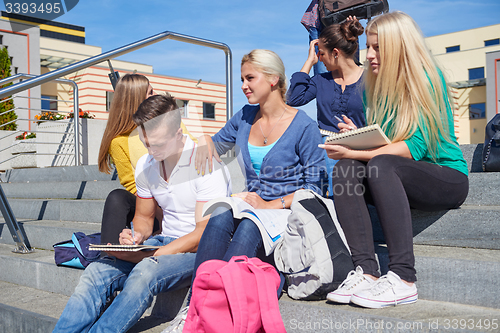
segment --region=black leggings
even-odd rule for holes
[[[349,159],[340,160],[334,167],[333,176],[333,193],[337,213],[351,250],[354,266],[362,266],[364,273],[379,277],[378,266],[375,255],[371,220],[366,203],[373,203],[377,210],[389,253],[389,269],[400,276],[404,280],[410,282],[416,281],[415,261],[413,251],[413,237],[410,207],[426,211],[436,211],[457,208],[465,201],[468,193],[468,177],[455,169],[393,155],[380,155],[371,159],[368,163]]]
[[[130,229],[130,223],[133,219],[135,214],[136,200],[136,196],[133,194],[123,189],[115,189],[108,194],[105,202],[101,227],[101,243],[105,244],[109,243],[114,244],[119,244],[119,235],[124,228],[129,227]],[[159,222],[155,217],[153,233],[159,229]]]

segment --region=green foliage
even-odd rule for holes
[[[4,98],[0,100],[0,130],[17,130],[17,123],[13,122],[7,125],[3,125],[17,119],[17,116],[14,110],[14,103],[10,96]],[[0,79],[3,79],[7,77],[11,76],[11,62],[9,54],[6,48],[0,48]],[[11,83],[1,86],[0,87],[1,89],[13,84]],[[6,112],[10,110],[14,111]]]

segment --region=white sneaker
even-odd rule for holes
[[[175,318],[171,321],[169,326],[164,330],[160,333],[181,333],[183,330],[189,307],[188,305],[181,310],[179,312]]]
[[[360,306],[370,308],[380,308],[393,305],[404,304],[408,304],[416,302],[418,298],[418,295],[416,285],[409,286],[401,280],[399,276],[390,270],[388,274],[378,279],[372,287],[355,293],[351,298],[351,302]]]
[[[347,277],[339,287],[339,288],[332,292],[327,295],[327,300],[335,302],[340,303],[348,304],[350,301],[353,294],[363,290],[369,288],[373,285],[375,281],[363,275],[363,269],[359,266],[357,266],[355,272],[354,270],[349,273]]]

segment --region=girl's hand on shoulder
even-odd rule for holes
[[[321,144],[317,147],[325,149],[329,158],[336,160],[351,158],[350,155],[352,151],[351,149],[347,147],[342,145],[326,144]]]
[[[316,48],[314,48],[318,45],[319,41],[320,40],[316,39],[310,42],[309,52],[308,57],[308,61],[310,61],[312,65],[314,65],[319,62],[319,57],[317,53],[316,52]]]
[[[198,146],[196,155],[195,160],[195,167],[199,174],[204,175],[207,163],[207,159],[208,161],[209,173],[211,173],[213,168],[213,164],[212,160],[213,156],[218,162],[222,162],[215,148],[212,138],[208,135],[204,135],[198,138]]]
[[[254,192],[244,192],[240,193],[237,193],[232,195],[232,197],[236,197],[240,198],[252,206],[253,208],[258,209],[269,209],[268,202],[262,199],[259,195]]]

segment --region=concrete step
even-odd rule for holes
[[[50,220],[63,221],[94,222],[99,224],[102,220],[102,216],[105,200],[85,200],[41,199],[14,199],[8,200],[16,219]]]
[[[87,181],[57,182],[39,182],[35,183],[31,182],[17,183],[2,183],[1,185],[6,196],[10,199],[16,198],[31,199],[99,199],[105,200],[108,194],[113,190],[119,188],[123,188],[118,180],[112,181],[111,180],[105,181]]]
[[[101,173],[98,169],[98,165],[83,165],[81,166],[51,167],[47,168],[37,168],[15,169],[7,170],[2,178],[2,182],[7,183],[39,182],[55,182],[78,181],[111,180],[118,180],[117,172],[113,169],[110,174]]]
[[[0,281],[0,332],[10,332],[29,333],[33,332],[46,333],[52,331],[70,296],[66,296],[37,289]],[[128,333],[137,333],[141,332],[154,333],[159,333],[168,326],[164,318],[152,316],[148,310],[137,324],[128,331]]]
[[[381,309],[366,309],[352,305],[344,305],[332,304],[322,301],[315,302],[295,301],[284,295],[280,300],[280,309],[287,333],[300,332],[354,332],[358,333],[389,332],[498,332],[499,328],[496,323],[500,322],[500,310],[466,305],[420,299],[413,304]],[[487,329],[484,323],[488,324]]]
[[[412,212],[414,243],[417,244],[449,246],[464,247],[500,250],[500,206],[463,206],[459,209],[437,212],[426,212],[414,210]]]
[[[329,303],[323,301],[311,302],[295,301],[283,295],[279,302],[280,310],[287,332],[420,332],[497,332],[500,319],[500,310],[494,309],[435,301],[420,300],[414,304],[381,309],[365,309],[352,305],[341,305]],[[50,332],[55,325],[69,297],[0,281],[0,332]],[[159,333],[169,325],[165,320],[146,313],[136,325],[128,333],[142,332]]]
[[[427,300],[442,301],[495,308],[500,308],[500,291],[496,285],[496,280],[491,278],[500,275],[500,250],[493,250],[452,248],[420,245],[415,245],[415,250],[419,297]],[[54,251],[38,250],[32,254],[20,254],[12,253],[12,245],[0,244],[0,280],[25,286],[69,296],[73,291],[83,270],[64,267],[57,267],[54,263]],[[388,260],[386,252],[382,247],[379,251],[379,260],[384,271]]]
[[[497,189],[500,189],[500,172],[486,173],[469,173],[469,193],[464,205],[485,206],[500,206],[500,191]]]
[[[100,232],[101,224],[99,223],[62,221],[42,220],[32,220],[20,219],[18,222],[20,227],[25,233],[32,248],[52,250],[52,245],[58,242],[70,239],[73,233],[79,231],[89,234]],[[3,219],[0,219],[0,243],[11,245],[13,245],[13,239]]]
[[[460,145],[464,158],[466,160],[470,172],[482,172],[482,154],[483,144],[469,144],[465,145]]]

